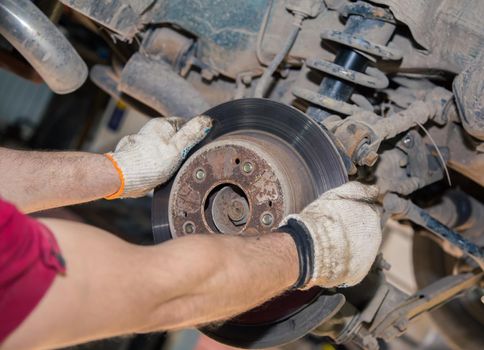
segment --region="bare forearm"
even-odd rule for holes
[[[0,196],[13,203],[24,212],[31,212],[56,207],[86,202],[105,197],[117,191],[120,185],[119,176],[109,160],[102,155],[79,152],[46,152],[18,151],[0,148],[0,169],[2,176],[0,183]]]
[[[197,236],[182,240],[177,240],[165,245],[165,252],[162,256],[171,256],[168,260],[163,259],[165,267],[172,271],[170,279],[160,289],[166,291],[168,298],[160,304],[153,316],[152,323],[146,330],[167,330],[185,327],[191,327],[229,318],[255,307],[268,300],[279,295],[293,285],[298,277],[299,269],[297,254],[294,242],[291,237],[285,234],[274,233],[257,237]]]

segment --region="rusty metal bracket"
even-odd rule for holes
[[[366,111],[358,112],[343,120],[338,117],[325,119],[323,123],[336,137],[345,148],[347,153],[356,165],[364,166],[373,166],[378,159],[378,150],[382,142],[392,138],[420,124],[425,124],[428,120],[433,120],[440,124],[445,124],[446,121],[443,112],[452,97],[452,93],[445,89],[438,87],[430,91],[425,97],[425,101],[417,101],[411,104],[407,109],[386,118],[382,118],[374,113]]]
[[[474,272],[445,277],[437,281],[404,300],[391,311],[384,314],[376,318],[369,330],[372,336],[386,340],[389,340],[403,333],[406,329],[409,322],[425,312],[429,311],[441,305],[466,290],[477,284],[482,280],[483,272]]]
[[[353,343],[364,349],[371,350],[379,349],[378,339],[389,341],[399,336],[405,332],[410,322],[421,315],[446,303],[465,291],[480,283],[484,275],[484,271],[475,270],[442,278],[411,295],[405,293],[385,280],[384,275],[365,308],[360,311],[351,304],[351,297],[345,305],[331,320],[315,329],[314,334],[320,336],[329,336],[338,344]]]

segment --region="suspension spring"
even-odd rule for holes
[[[358,1],[343,8],[342,15],[348,17],[344,31],[327,30],[321,33],[321,39],[335,42],[345,46],[337,55],[334,62],[330,62],[319,59],[307,59],[306,66],[311,69],[328,74],[323,79],[317,92],[296,86],[292,92],[297,97],[310,102],[307,113],[317,121],[320,122],[336,112],[343,115],[350,115],[365,109],[372,109],[371,103],[362,96],[354,93],[354,87],[358,85],[375,89],[385,89],[389,83],[388,79],[382,71],[369,65],[376,57],[385,60],[399,60],[403,57],[400,51],[386,46],[395,29],[395,23],[393,17],[389,11],[375,7],[364,2]],[[369,41],[364,37],[372,37],[373,41]],[[351,99],[355,104],[347,103]]]

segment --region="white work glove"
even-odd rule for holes
[[[121,186],[117,192],[105,199],[128,198],[134,198],[143,196],[159,185],[169,180],[178,168],[191,149],[205,137],[211,129],[212,121],[208,116],[198,116],[187,122],[178,131],[176,126],[180,124],[180,118],[158,118],[150,120],[137,134],[125,136],[121,139],[113,153],[107,153],[106,157],[112,161],[120,176]]]
[[[375,204],[378,190],[375,186],[367,186],[357,182],[350,182],[344,185],[326,192],[308,206],[299,214],[289,215],[282,223],[281,231],[289,233],[294,239],[298,249],[300,264],[300,277],[294,288],[307,289],[318,286],[326,288],[350,286],[358,284],[368,273],[377,255],[382,238],[379,212]]]

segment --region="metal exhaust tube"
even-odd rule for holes
[[[53,91],[59,94],[67,94],[79,88],[85,81],[88,75],[88,70],[86,64],[68,41],[59,30],[30,0],[0,0],[0,33],[17,49],[39,74]]]

